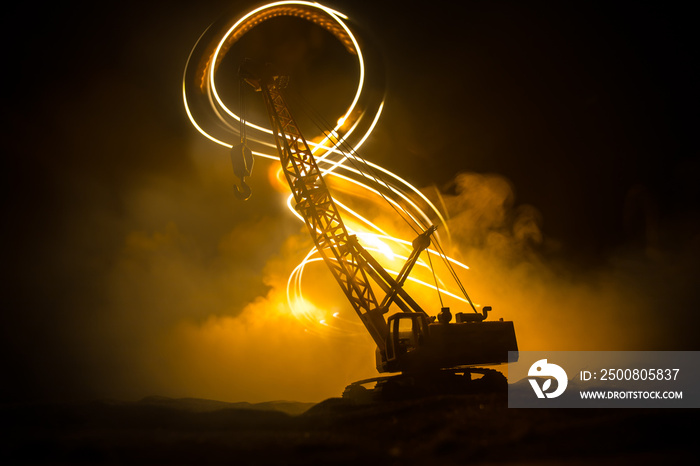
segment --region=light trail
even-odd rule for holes
[[[358,40],[345,22],[349,18],[341,12],[317,3],[302,1],[278,1],[258,7],[235,19],[223,18],[214,24],[202,35],[189,56],[183,80],[183,99],[186,112],[196,130],[215,143],[227,148],[240,141],[239,131],[241,118],[226,105],[217,89],[216,78],[219,65],[230,48],[241,36],[261,22],[276,16],[294,16],[313,22],[332,33],[357,60],[357,86],[348,108],[330,131],[326,131],[319,142],[308,141],[324,177],[332,177],[358,187],[370,196],[381,198],[403,213],[423,231],[432,224],[431,217],[435,218],[449,239],[449,230],[443,214],[419,189],[386,168],[357,157],[357,151],[368,138],[380,118],[384,103],[372,103],[364,88],[368,72]],[[367,250],[378,252],[388,257],[407,259],[386,243],[394,243],[409,254],[412,242],[391,236],[382,228],[342,202],[334,191],[333,196],[338,206],[345,212],[349,232],[356,234]],[[304,270],[307,265],[322,260],[314,247],[290,274],[287,283],[287,298],[289,306],[295,316],[330,328],[329,322],[340,317],[337,312],[330,314],[320,310],[304,297],[302,286]],[[252,152],[257,157],[279,160],[270,129],[245,121],[248,137],[256,146]],[[433,285],[413,277],[407,277],[410,281],[428,289],[432,289],[463,302],[467,300],[449,291],[444,285]],[[289,196],[287,203],[290,211],[302,220]],[[448,257],[450,263],[464,270],[469,268],[465,265]],[[426,262],[418,261],[417,266],[428,268]],[[430,254],[441,255],[433,249],[425,249]],[[344,151],[342,147],[352,147],[352,151]]]
[[[308,265],[315,262],[323,262],[323,258],[318,253],[314,247],[307,255],[294,269],[288,278],[287,293],[288,302],[293,313],[298,319],[312,325],[317,322],[327,327],[334,326],[337,330],[341,330],[345,335],[366,333],[364,327],[354,318],[350,321],[343,319],[341,328],[329,324],[329,316],[339,319],[339,313],[320,310],[303,296],[302,287],[304,268]],[[438,291],[444,296],[448,296],[465,304],[469,304],[468,300],[450,291],[443,285],[437,286],[409,275],[406,280],[423,287]],[[383,254],[387,252],[381,248],[365,247],[368,251]],[[395,277],[399,272],[388,268],[384,269]],[[420,261],[416,264],[429,269],[429,265]],[[425,250],[432,254],[439,255],[438,251],[430,250]],[[408,259],[404,256],[396,256],[396,259]],[[477,307],[481,307],[481,304],[473,303]]]

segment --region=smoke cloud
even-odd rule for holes
[[[368,336],[331,338],[295,317],[287,306],[287,276],[313,245],[303,225],[285,209],[286,195],[270,188],[264,173],[275,165],[259,161],[256,170],[262,173],[252,181],[254,196],[249,203],[240,203],[233,197],[233,180],[226,151],[205,144],[194,144],[192,160],[193,176],[175,179],[159,176],[145,177],[126,193],[122,243],[104,277],[103,304],[89,319],[91,329],[72,343],[87,350],[75,357],[89,374],[81,378],[94,394],[117,398],[137,398],[153,394],[182,397],[188,396],[226,400],[262,401],[271,399],[318,400],[341,393],[347,383],[374,375],[374,346]],[[305,283],[313,290],[337,287],[330,276],[312,268]],[[346,305],[331,294],[338,307]]]
[[[346,334],[318,331],[288,309],[286,290],[288,274],[312,246],[304,228],[290,213],[269,207],[271,203],[283,204],[285,194],[274,193],[259,176],[252,205],[233,204],[220,153],[194,154],[198,173],[187,186],[161,179],[148,180],[131,192],[127,224],[140,224],[139,219],[164,218],[160,228],[128,230],[108,276],[104,308],[93,329],[95,363],[113,368],[110,372],[90,380],[96,392],[107,396],[135,398],[152,394],[252,401],[283,399],[314,401],[340,394],[347,383],[376,375],[373,365],[373,343],[362,331]],[[644,287],[655,278],[642,276],[663,263],[639,257],[611,264],[602,270],[571,271],[565,263],[547,258],[547,249],[557,252],[542,230],[541,217],[533,206],[517,205],[512,186],[503,176],[467,173],[459,174],[441,199],[448,212],[451,237],[448,248],[471,268],[461,278],[475,302],[493,306],[492,317],[514,320],[521,350],[632,350],[668,348],[670,329],[658,324],[658,303]],[[324,306],[347,310],[348,305],[321,263],[305,282],[312,296],[319,296]],[[233,222],[241,208],[247,213]]]
[[[685,303],[692,303],[696,293],[690,281],[697,268],[692,258],[697,256],[697,242],[684,245],[681,253],[655,251],[651,255],[647,246],[629,250],[621,249],[609,257],[604,265],[585,268],[565,259],[558,242],[547,237],[542,228],[542,217],[534,206],[517,205],[513,188],[504,176],[464,173],[457,176],[451,189],[455,194],[441,196],[449,212],[454,252],[471,267],[465,286],[478,299],[483,299],[494,308],[494,316],[514,320],[521,350],[634,350],[687,349],[693,340],[683,325],[672,318],[673,308],[686,317]]]

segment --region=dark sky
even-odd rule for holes
[[[459,11],[448,13],[440,7],[417,15],[404,11],[390,27],[387,43],[393,73],[388,94],[419,112],[410,112],[413,130],[407,143],[415,144],[416,157],[427,161],[445,152],[454,169],[501,173],[513,182],[518,201],[535,205],[543,214],[545,232],[566,241],[571,253],[581,252],[581,256],[604,254],[639,235],[637,217],[626,224],[625,218],[642,214],[625,208],[626,203],[641,203],[644,198],[658,209],[658,222],[673,230],[697,201],[697,147],[692,139],[693,116],[691,111],[697,63],[692,59],[691,31],[686,22],[687,14],[675,7],[612,6],[594,7],[584,2],[462,2]],[[445,141],[443,146],[436,146],[418,139],[439,134]],[[437,183],[446,179],[445,171],[424,172]]]
[[[641,280],[640,290],[658,305],[658,318],[698,324],[696,278],[699,245],[697,117],[695,91],[697,80],[696,36],[690,10],[677,2],[650,3],[528,2],[436,1],[414,6],[402,1],[338,2],[331,4],[357,21],[386,66],[386,111],[364,154],[421,186],[435,185],[447,194],[455,193],[455,173],[468,172],[499,175],[511,184],[515,206],[530,205],[537,211],[543,240],[537,253],[571,270],[599,271],[615,261],[638,260],[645,271],[655,259],[663,272]],[[249,8],[251,2],[124,2],[86,6],[81,2],[11,8],[8,22],[25,28],[22,33],[6,30],[5,89],[3,124],[7,164],[3,172],[5,195],[2,351],[5,370],[15,382],[2,384],[4,398],[102,394],[87,387],[93,377],[105,380],[129,364],[117,358],[102,365],[99,347],[105,322],[98,311],[112,306],[111,281],[130,233],[162,231],[168,223],[201,225],[190,230],[205,257],[221,232],[235,229],[239,218],[283,215],[283,208],[261,213],[232,199],[219,208],[198,209],[214,202],[195,189],[193,152],[207,146],[188,122],[182,105],[181,78],[189,51],[205,28],[229,8]],[[142,212],[134,207],[136,195],[159,183],[188,186],[191,193],[178,191],[178,209]],[[266,290],[251,282],[246,296],[238,296],[242,306]],[[130,346],[130,339],[114,337],[102,343]],[[283,237],[270,234],[272,245],[282,245]],[[264,173],[256,181],[264,192]],[[695,341],[688,333],[680,342]]]

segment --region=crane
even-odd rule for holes
[[[449,308],[443,307],[436,316],[429,316],[404,288],[404,284],[423,251],[430,246],[436,227],[432,226],[419,233],[412,243],[412,251],[398,274],[394,277],[361,245],[356,236],[349,233],[308,144],[287,105],[284,92],[289,77],[276,74],[270,65],[262,65],[246,60],[239,69],[240,77],[262,95],[267,111],[274,140],[284,176],[292,192],[297,211],[303,219],[317,249],[323,260],[376,344],[376,365],[378,372],[423,375],[428,379],[438,371],[447,369],[468,372],[465,366],[500,364],[508,361],[508,351],[518,351],[513,321],[486,321],[490,307],[484,307],[482,313],[457,313],[454,324]],[[240,146],[234,146],[235,154],[242,154]],[[389,312],[394,308],[398,308],[397,312]]]

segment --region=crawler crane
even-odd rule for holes
[[[376,344],[376,368],[381,373],[402,373],[397,377],[370,379],[353,384],[346,389],[346,396],[362,392],[366,383],[377,382],[375,393],[383,392],[385,396],[397,389],[409,392],[460,390],[475,385],[471,374],[481,374],[481,385],[505,385],[505,379],[500,373],[489,369],[470,367],[498,364],[508,362],[508,351],[518,351],[513,321],[486,321],[489,306],[484,308],[482,313],[458,313],[454,323],[449,308],[442,308],[435,318],[428,315],[404,288],[404,284],[423,251],[429,246],[436,227],[429,227],[414,239],[411,253],[397,276],[392,276],[379,263],[348,231],[307,142],[287,106],[284,94],[287,78],[276,74],[268,65],[262,66],[246,60],[239,69],[240,77],[263,96],[283,173],[292,192],[297,211],[304,220],[319,253]],[[233,157],[241,157],[245,153],[241,146],[235,146]]]

